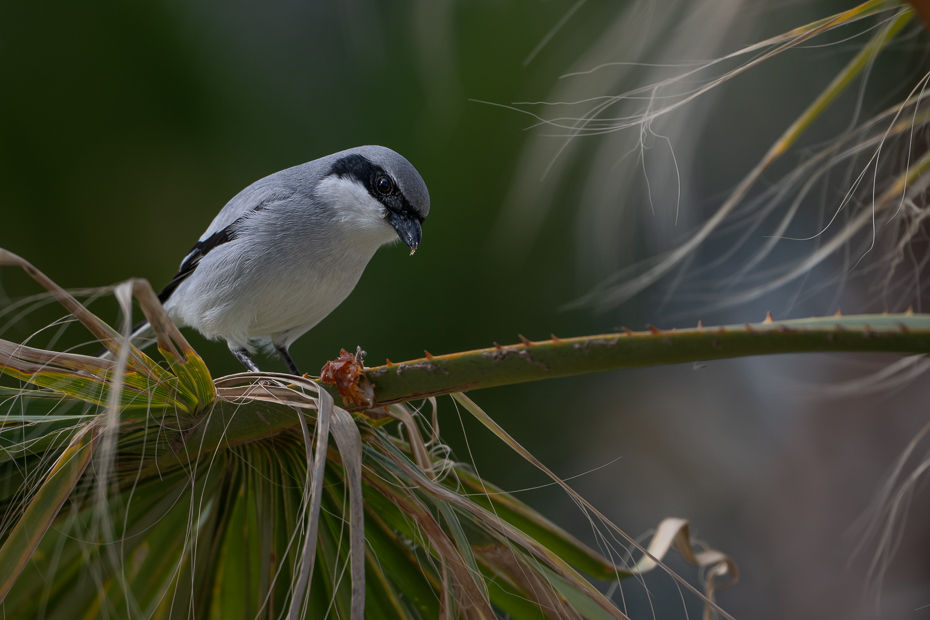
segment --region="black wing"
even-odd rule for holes
[[[164,304],[179,285],[193,273],[202,258],[215,248],[237,238],[239,225],[253,213],[263,210],[273,201],[269,199],[262,201],[245,214],[241,216],[223,229],[196,243],[182,263],[178,272],[158,296],[161,303]]]
[[[201,259],[213,249],[236,238],[235,226],[243,219],[239,218],[224,229],[213,234],[202,241],[198,241],[182,263],[178,272],[158,296],[159,300],[163,304],[167,301],[178,286],[194,272]]]
[[[201,241],[197,242],[191,251],[181,264],[179,271],[164,289],[158,294],[159,301],[163,304],[168,300],[176,288],[188,277],[192,274],[203,257],[216,247],[236,238],[236,232],[233,227],[243,219],[240,218],[222,230]],[[132,334],[148,323],[144,320],[132,326]],[[105,348],[97,352],[97,358],[107,353]]]

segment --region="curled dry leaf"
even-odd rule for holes
[[[323,383],[336,386],[338,392],[343,399],[346,405],[356,405],[366,407],[372,407],[375,403],[374,387],[364,374],[363,357],[364,353],[359,346],[354,355],[342,349],[339,358],[326,363],[321,370],[320,378]]]

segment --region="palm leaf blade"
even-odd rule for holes
[[[31,556],[84,472],[94,453],[99,433],[97,425],[89,425],[74,438],[55,463],[19,520],[7,536],[0,550],[0,565],[4,568],[0,581],[0,602],[3,601]]]

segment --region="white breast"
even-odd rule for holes
[[[253,344],[271,341],[286,346],[326,317],[351,293],[372,256],[381,245],[397,239],[396,234],[384,219],[381,206],[359,183],[332,177],[319,182],[315,196],[256,212],[244,222],[236,238],[215,248],[203,258],[191,276],[180,285],[165,305],[177,323],[195,328],[208,338],[225,340],[235,347],[253,349]]]

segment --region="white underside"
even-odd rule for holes
[[[191,276],[179,285],[165,305],[171,317],[177,324],[194,328],[208,338],[226,340],[231,348],[254,351],[255,347],[270,344],[286,347],[332,312],[352,291],[369,261],[380,246],[397,239],[396,233],[383,217],[383,208],[360,184],[331,176],[318,183],[313,200],[294,200],[251,214],[236,239],[216,247],[203,258]]]

